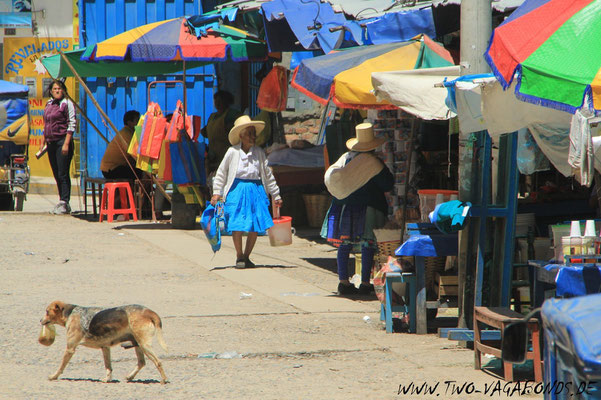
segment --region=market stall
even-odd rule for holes
[[[83,74],[96,74],[99,68],[89,68],[90,65],[103,64],[116,76],[128,76],[136,64],[147,63],[152,66],[149,70],[158,73],[163,66],[166,72],[171,72],[181,67],[184,77],[179,83],[186,82],[186,62],[191,62],[192,66],[230,59],[236,61],[261,60],[266,58],[266,47],[264,43],[251,37],[247,32],[215,22],[213,18],[198,17],[180,18],[154,23],[138,27],[96,44],[82,53],[80,58],[87,63],[78,63]],[[140,123],[139,148],[129,152],[137,157],[137,167],[151,174],[155,182],[155,188],[170,198],[163,188],[164,184],[154,178],[159,172],[159,165],[171,163],[173,154],[162,150],[168,145],[160,145],[164,141],[177,143],[184,137],[189,137],[194,141],[199,132],[193,133],[191,120],[186,113],[186,88],[184,84],[183,102],[178,102],[174,113],[173,134],[160,129],[148,133],[150,138],[146,137],[143,122]],[[66,65],[69,72],[76,76],[86,92],[116,134],[118,130],[95,101],[80,74],[65,54],[61,52],[59,60],[52,57],[44,61],[57,76],[67,73],[61,66]],[[198,187],[205,182],[203,168],[198,179],[191,182],[180,182],[193,190],[186,200],[195,203],[203,203],[202,195]],[[189,167],[193,164],[203,164],[197,158],[204,156],[204,150],[195,151],[196,157],[180,157]],[[156,144],[157,151],[147,154],[142,151],[146,142]],[[146,113],[147,117],[164,119],[164,113],[153,108],[153,114]],[[179,135],[178,131],[189,131],[189,135]],[[168,81],[167,83],[176,83],[179,81]],[[186,172],[193,169],[185,167]],[[168,156],[168,160],[161,159]]]

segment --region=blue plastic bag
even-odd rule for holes
[[[220,202],[214,206],[208,204],[201,217],[201,226],[211,246],[214,253],[220,250],[221,244],[221,231],[224,225],[224,215],[223,204]]]

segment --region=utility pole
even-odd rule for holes
[[[491,72],[483,56],[487,48],[492,31],[492,9],[491,0],[461,0],[460,31],[460,67],[461,75]],[[474,247],[474,239],[477,240],[479,227],[469,223],[465,230],[460,231],[459,240],[458,267],[459,293],[459,316],[458,327],[471,329],[473,325],[474,289],[477,258],[477,242]],[[478,190],[471,190],[478,187],[477,183],[472,181],[472,166],[471,147],[467,146],[469,134],[460,131],[459,142],[459,198],[463,201],[471,201],[474,205],[479,195]],[[462,110],[459,106],[458,113],[469,112],[469,110]]]

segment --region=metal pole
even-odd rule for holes
[[[71,100],[74,105],[87,122],[94,128],[101,138],[102,139],[103,139],[108,145],[109,141],[95,125],[89,118],[84,111],[75,100],[72,99],[67,92],[66,97],[70,100]]]
[[[403,200],[402,213],[401,232],[400,237],[401,243],[404,242],[404,236],[407,217],[407,202],[411,168],[412,156],[414,145],[417,127],[417,119],[413,117],[411,125],[411,131],[409,141],[409,153],[407,157],[407,163],[405,181],[404,193]]]
[[[460,71],[461,75],[490,72],[489,68],[483,56],[487,48],[492,31],[492,11],[491,0],[462,0],[461,4],[460,31],[461,36],[460,49]],[[474,301],[475,264],[477,245],[469,241],[471,227],[469,225],[459,233],[458,271],[459,291],[459,313],[458,326],[464,328],[472,328],[472,318]],[[471,193],[470,189],[475,186],[473,182],[466,185],[466,179],[470,179],[471,166],[470,157],[466,157],[466,147],[460,144],[467,142],[467,136],[460,132],[459,161],[459,198],[464,201],[471,201]],[[458,113],[463,112],[459,108]]]
[[[186,125],[187,105],[187,99],[186,72],[186,61],[182,59],[183,65],[183,106],[184,122],[183,120],[184,125],[183,128],[185,132],[186,130]]]

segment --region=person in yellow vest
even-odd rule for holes
[[[230,146],[228,138],[228,134],[234,125],[234,121],[242,114],[231,107],[234,102],[234,98],[232,94],[224,90],[220,90],[214,94],[214,107],[218,110],[210,115],[206,126],[202,129],[202,133],[208,140],[207,162],[208,174],[216,171]]]
[[[134,110],[130,110],[125,113],[123,118],[124,126],[116,136],[109,143],[101,161],[100,169],[103,175],[107,179],[122,179],[135,180],[136,177],[141,178],[144,176],[144,172],[135,167],[137,161],[126,152],[134,133],[135,128],[140,118],[140,113]],[[129,166],[127,161],[129,159]]]

